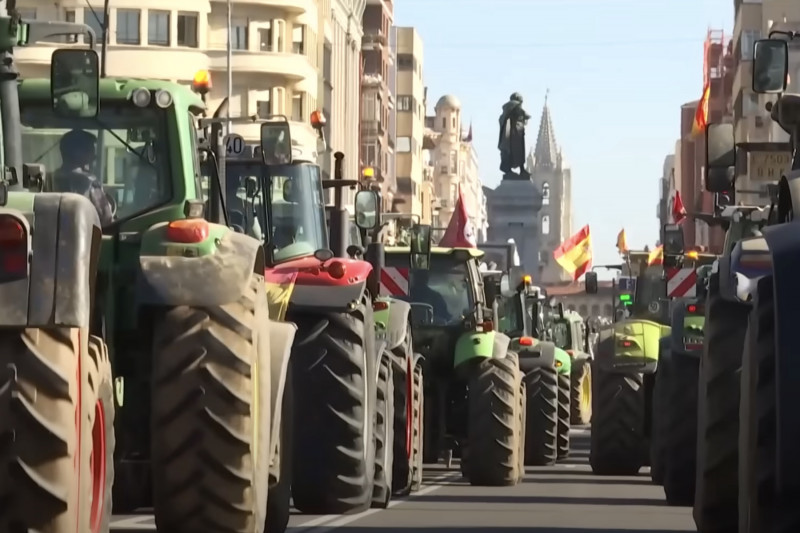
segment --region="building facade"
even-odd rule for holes
[[[319,16],[317,0],[282,0],[273,5],[269,2],[255,3],[233,0],[232,27],[231,32],[233,83],[230,89],[230,111],[232,116],[284,114],[292,121],[292,137],[315,148],[316,138],[308,122],[310,113],[318,107],[320,58],[319,51]],[[229,93],[227,82],[227,14],[225,2],[202,0],[172,0],[162,3],[116,0],[110,5],[108,25],[107,74],[111,76],[161,79],[189,85],[197,72],[203,70],[210,71],[213,86],[208,99],[212,112]],[[99,37],[104,33],[103,2],[70,0],[55,3],[42,0],[20,0],[17,5],[25,19],[81,22],[91,26]],[[49,77],[50,56],[55,46],[44,43],[20,49],[14,54],[23,77]],[[241,125],[233,129],[254,143],[259,137],[258,125]]]
[[[470,134],[465,135],[462,128],[462,110],[460,101],[454,95],[445,95],[440,98],[434,108],[435,115],[426,118],[426,122],[433,133],[427,139],[436,144],[432,151],[434,193],[438,200],[438,211],[433,218],[433,226],[440,229],[439,237],[448,224],[454,212],[460,188],[470,220],[475,230],[477,241],[481,242],[486,239],[487,220],[483,217],[485,200],[479,172],[479,162]]]
[[[385,211],[391,211],[396,187],[393,161],[394,147],[394,133],[390,124],[395,103],[394,98],[395,90],[390,81],[397,75],[392,69],[407,68],[396,59],[390,44],[390,39],[393,23],[393,0],[368,0],[363,15],[362,65],[361,88],[360,145],[360,161],[362,174],[369,169],[372,175],[380,183]]]
[[[553,259],[553,252],[573,234],[572,185],[571,170],[556,141],[549,104],[545,98],[535,146],[528,156],[527,169],[531,176],[532,181],[541,195],[541,208],[539,212],[539,234],[537,283],[554,284],[571,280],[571,276]]]
[[[423,78],[423,64],[424,60],[422,39],[413,27],[396,27],[398,63],[402,61],[403,68],[398,68],[396,88],[397,92],[396,103],[397,120],[396,125],[396,141],[395,145],[397,193],[395,197],[395,207],[397,211],[423,217],[423,203],[431,202],[430,191],[423,187],[424,179],[423,147],[425,131],[425,88]]]
[[[658,234],[660,236],[664,225],[672,222],[672,206],[675,200],[675,192],[677,190],[675,175],[675,167],[676,155],[670,154],[665,157],[662,172],[662,176],[658,181],[659,199],[657,206]],[[663,237],[659,237],[659,242],[662,238]]]

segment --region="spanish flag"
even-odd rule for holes
[[[658,265],[662,265],[664,257],[663,254],[663,245],[659,245],[653,250],[649,253],[647,263],[648,266]]]
[[[691,134],[693,137],[699,135],[705,131],[708,123],[709,105],[710,91],[711,87],[709,82],[706,82],[701,100],[699,102],[695,114]]]
[[[271,320],[278,321],[284,321],[298,273],[296,269],[281,269],[280,267],[275,269],[267,269],[265,273],[265,282],[268,296],[269,308],[269,316]]]
[[[629,250],[627,244],[626,232],[625,232],[624,227],[618,234],[616,246],[618,250],[621,255],[627,253]]]
[[[586,225],[578,232],[563,243],[554,251],[553,256],[559,265],[572,275],[574,281],[576,280],[592,267],[592,251],[590,229],[589,225]]]

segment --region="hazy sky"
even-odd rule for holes
[[[416,27],[424,43],[424,77],[429,90],[429,115],[441,94],[452,93],[462,101],[464,121],[472,120],[483,182],[491,187],[500,183],[499,154],[496,148],[500,108],[514,90],[524,95],[526,111],[533,116],[526,133],[529,148],[535,143],[542,106],[547,88],[556,138],[572,168],[575,230],[588,223],[592,230],[595,264],[617,262],[616,237],[622,226],[626,229],[630,248],[652,247],[658,237],[657,207],[659,186],[665,156],[673,151],[679,133],[680,105],[701,98],[703,42],[709,28],[733,30],[733,0],[395,0],[395,25]]]

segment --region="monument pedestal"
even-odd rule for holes
[[[510,238],[515,240],[522,267],[535,278],[538,272],[539,262],[539,236],[540,230],[539,215],[542,205],[541,193],[530,179],[530,174],[523,170],[524,174],[506,173],[501,182],[494,190],[487,190],[488,240],[492,242],[506,242]]]

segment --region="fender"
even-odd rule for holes
[[[89,328],[91,317],[92,296],[102,234],[99,218],[91,202],[81,195],[49,193],[10,193],[8,207],[2,211],[16,216],[27,233],[31,258],[28,276],[0,284],[0,325],[16,327],[32,327],[36,328],[58,326]]]
[[[425,358],[421,353],[415,352],[413,353],[412,366],[412,370],[414,367],[415,369],[417,365],[422,365],[425,359]]]
[[[572,361],[568,353],[564,350],[558,347],[554,348],[555,359],[555,363],[557,370],[558,374],[571,374]]]
[[[398,347],[405,341],[407,332],[409,327],[409,319],[411,307],[409,303],[405,301],[390,299],[388,310],[388,323],[386,324],[387,346],[388,350],[393,350]]]
[[[569,355],[570,353],[572,364],[573,366],[577,366],[581,364],[587,360],[592,360],[592,355],[588,353],[581,350],[566,350]]]
[[[271,435],[280,435],[282,405],[291,350],[297,328],[294,323],[280,322],[270,320],[268,329],[269,333],[270,359],[271,406]]]
[[[143,235],[137,286],[140,305],[183,305],[197,307],[207,307],[223,305],[235,301],[245,291],[253,273],[264,273],[264,252],[260,242],[253,238],[233,231],[221,225],[210,224],[209,236],[205,241],[194,246],[197,256],[192,257],[167,255],[171,246],[166,237],[167,222],[154,225]],[[187,249],[186,245],[180,244],[180,249]]]
[[[800,267],[800,241],[798,237],[798,222],[793,221],[788,223],[765,227],[763,233],[770,250],[773,274],[759,280],[756,295],[772,289],[774,297],[775,334],[775,374],[777,411],[776,430],[776,459],[778,468],[776,484],[779,495],[797,492],[800,478],[792,477],[800,475],[800,455],[792,453],[800,439],[800,425],[796,424],[796,417],[791,415],[791,410],[800,400],[800,391],[797,386],[800,381],[800,365],[797,356],[800,351],[800,337],[796,333],[796,318],[797,298],[800,293],[800,276],[796,275]]]
[[[720,268],[720,291],[727,299],[732,297],[741,302],[749,302],[758,280],[771,274],[773,270],[772,261],[767,241],[764,237],[751,237],[743,239],[736,243],[731,254],[729,271],[725,272]]]
[[[467,361],[477,358],[502,358],[506,356],[511,339],[503,333],[495,331],[481,332],[476,331],[464,333],[460,336],[456,343],[454,361],[454,367],[458,367]]]
[[[521,370],[526,373],[535,368],[546,366],[551,367],[555,366],[556,362],[555,344],[548,341],[536,341],[534,345],[529,347],[521,347],[518,353],[519,357]]]

